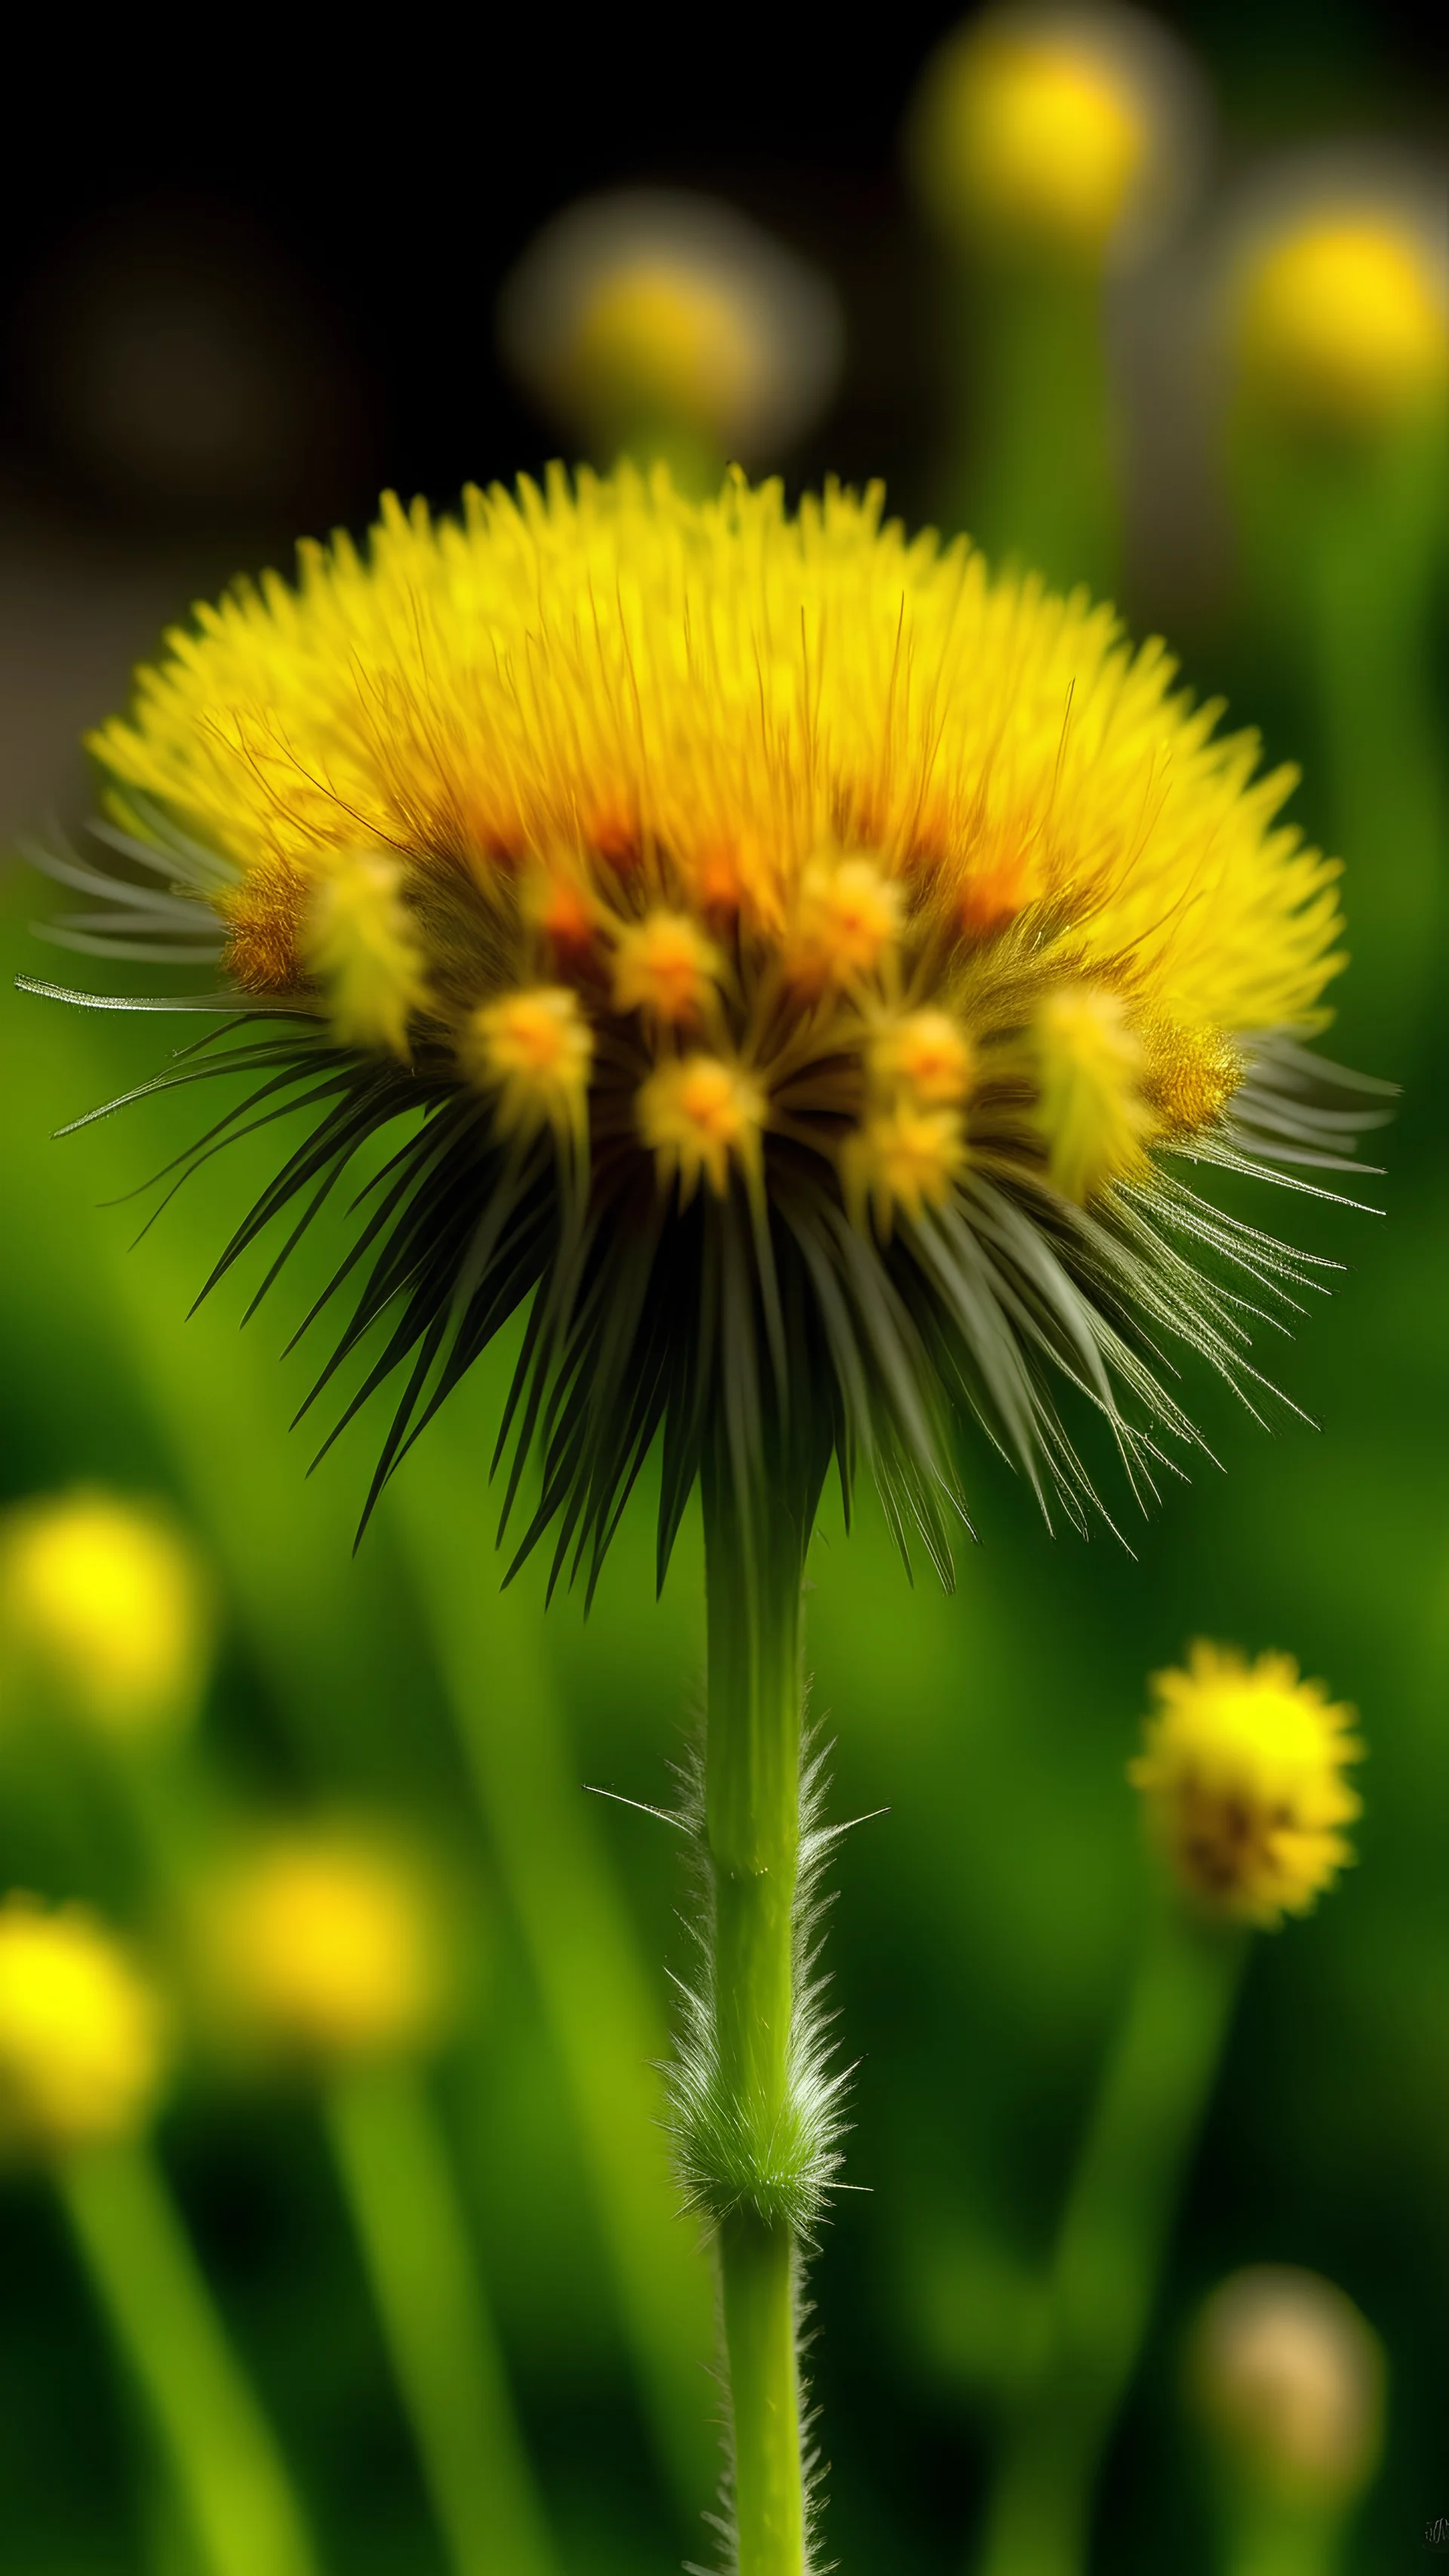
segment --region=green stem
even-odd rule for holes
[[[325,2119],[404,2406],[411,2423],[429,2495],[456,2576],[551,2576],[556,2564],[510,2399],[498,2345],[477,2284],[477,2267],[444,2142],[422,2081],[414,2069],[397,2067],[359,2070],[335,2081],[325,2101]]]
[[[316,2576],[317,2562],[279,2450],[236,2358],[154,2157],[139,2143],[92,2150],[62,2164],[56,2179],[72,2232],[119,2351],[141,2389],[187,2505],[208,2576]]]
[[[1226,2576],[1340,2576],[1347,2533],[1347,2517],[1341,2509],[1243,2499],[1231,2520],[1224,2560]]]
[[[1113,596],[1120,580],[1121,539],[1116,438],[1104,339],[1102,282],[1094,272],[1027,272],[952,280],[958,307],[960,450],[946,526],[966,528],[993,559],[1016,561],[1063,589],[1084,581],[1099,595]]]
[[[736,1488],[716,1473],[705,1477],[704,1510],[708,1637],[708,1715],[705,1766],[705,1826],[713,1905],[713,2032],[720,2127],[731,2148],[718,2184],[727,2200],[717,2237],[733,2440],[733,2479],[739,2576],[797,2576],[806,2565],[806,2508],[801,2454],[797,2311],[798,2256],[789,2206],[789,2188],[807,2148],[795,2095],[796,1899],[800,1853],[802,1701],[801,1602],[809,1517],[757,1485],[749,1514],[741,1509]]]
[[[1050,2269],[1042,2345],[1008,2429],[989,2509],[981,2576],[1080,2576],[1086,2564],[1094,2489],[1108,2439],[1141,2350],[1188,2158],[1214,2081],[1245,1955],[1243,1939],[1189,1919],[1176,1904],[1164,1904],[1147,1931],[1121,2028],[1109,2055],[1064,2210]]]
[[[664,2155],[648,2148],[658,2132],[657,2066],[664,2038],[630,1923],[577,1776],[535,1608],[519,1584],[502,1593],[480,1552],[477,1528],[477,1453],[485,1432],[469,1420],[474,1391],[464,1386],[430,1431],[428,1458],[397,1483],[389,1499],[428,1612],[443,1679],[504,1890],[517,1919],[575,2111],[620,2308],[655,2435],[682,2502],[694,2503],[708,2471],[707,2446],[695,2396],[710,2334],[706,2282],[682,2229]]]

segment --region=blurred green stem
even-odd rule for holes
[[[1348,2532],[1348,2517],[1339,2509],[1244,2499],[1239,2502],[1229,2522],[1227,2542],[1222,2561],[1225,2576],[1340,2576]]]
[[[93,2149],[62,2164],[56,2181],[77,2245],[117,2346],[148,2407],[187,2503],[208,2576],[316,2576],[316,2559],[279,2450],[238,2363],[158,2167],[146,2146],[133,2143]]]
[[[1443,431],[1416,424],[1365,452],[1285,451],[1266,434],[1239,423],[1232,461],[1251,605],[1298,674],[1324,783],[1326,836],[1348,867],[1347,905],[1354,967],[1343,1011],[1347,1046],[1397,1078],[1411,1072],[1423,1031],[1443,922],[1443,875],[1446,859],[1446,777],[1442,738],[1432,694],[1432,626],[1449,499]]]
[[[653,2075],[664,2041],[634,1937],[577,1779],[544,1650],[539,1613],[519,1585],[501,1593],[480,1537],[476,1431],[469,1437],[467,1389],[429,1432],[428,1454],[393,1487],[389,1504],[405,1537],[497,1868],[522,1934],[575,2109],[620,2307],[659,2447],[682,2501],[693,2503],[708,2472],[708,2444],[695,2398],[709,2335],[707,2282],[678,2223],[664,2159],[647,2151],[661,2108]]]
[[[801,2454],[797,2311],[797,2251],[789,2224],[770,2212],[775,2164],[787,2166],[795,2145],[792,2046],[795,2004],[795,1904],[799,1864],[802,1714],[801,1607],[809,1513],[797,1518],[761,1476],[748,1513],[717,1471],[703,1480],[709,1654],[704,1814],[713,1896],[712,1985],[721,2105],[749,2168],[744,2176],[720,2175],[734,2202],[719,2227],[718,2244],[731,2415],[738,2576],[798,2576],[805,2563],[805,2512]]]
[[[432,2505],[457,2576],[551,2576],[556,2565],[508,2390],[497,2342],[477,2284],[476,2264],[442,2136],[420,2074],[399,2065],[358,2070],[334,2082],[325,2100],[326,2122],[402,2400],[410,2419]]]
[[[1099,2468],[1143,2341],[1188,2158],[1213,2084],[1240,1979],[1246,1938],[1191,1919],[1176,1902],[1166,1898],[1149,1921],[1120,2029],[1109,2053],[1064,2210],[1049,2272],[1040,2345],[1012,2412],[990,2502],[980,2576],[1080,2576],[1087,2563],[1092,2506]]]
[[[1101,597],[1116,595],[1121,549],[1114,426],[1104,336],[1102,279],[1092,271],[1027,271],[953,278],[960,371],[958,460],[945,521],[948,532],[964,527],[995,561],[1015,560],[1062,589],[1084,582]]]

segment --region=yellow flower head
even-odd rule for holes
[[[640,189],[582,201],[554,219],[526,254],[505,290],[499,321],[505,355],[530,390],[573,428],[605,446],[675,426],[698,435],[720,452],[751,455],[789,440],[825,404],[838,372],[842,326],[829,285],[766,234],[727,206],[684,192]]]
[[[261,2046],[319,2068],[414,2051],[432,2042],[444,2012],[445,1990],[440,1924],[421,1874],[411,1861],[374,1838],[331,1830],[279,1834],[221,1877],[207,1893],[202,1913],[203,1966],[220,2016]]]
[[[1189,2390],[1205,2428],[1236,2482],[1269,2504],[1340,2512],[1365,2490],[1382,2457],[1386,2374],[1382,2344],[1360,2311],[1340,2289],[1317,2274],[1291,2267],[1261,2266],[1236,2273],[1211,2294],[1196,2325],[1189,2352]]]
[[[12,1896],[0,1908],[0,2153],[55,2157],[125,2137],[145,2125],[159,2089],[165,2064],[165,2021],[158,1997],[120,1942],[78,1906],[48,1913],[28,1897]]]
[[[537,1288],[514,1418],[543,1443],[545,1507],[595,1567],[620,1489],[658,1431],[669,1453],[662,1545],[715,1438],[870,1460],[910,1506],[943,1566],[959,1490],[949,1406],[958,1396],[1079,1509],[1090,1488],[1046,1389],[1055,1362],[1106,1407],[1131,1468],[1149,1482],[1155,1441],[1190,1428],[1154,1373],[1146,1337],[1174,1331],[1232,1379],[1240,1365],[1243,1308],[1205,1285],[1180,1247],[1214,1249],[1271,1300],[1293,1261],[1195,1199],[1173,1167],[1341,1155],[1344,1099],[1304,1051],[1339,963],[1336,871],[1278,819],[1292,773],[1257,774],[1257,745],[1182,696],[1161,646],[1130,647],[1111,615],[883,520],[880,494],[830,490],[788,514],[778,487],[732,478],[708,504],[626,469],[468,495],[457,523],[388,501],[367,549],[305,547],[296,588],[271,575],[198,612],[92,744],[131,861],[169,876],[150,928],[193,950],[211,924],[222,982],[205,1007],[275,1015],[275,1030],[185,1061],[174,1080],[235,1068],[320,1103],[320,1123],[265,1201],[274,1214],[397,1124],[383,1231],[346,1346],[388,1309],[392,1357],[420,1356],[397,1432],[428,1402],[427,1361],[452,1372]],[[131,939],[136,884],[126,881],[119,942]]]
[[[1360,1813],[1361,1801],[1344,1779],[1345,1766],[1363,1757],[1350,1708],[1329,1702],[1321,1683],[1301,1680],[1292,1658],[1266,1652],[1252,1666],[1236,1651],[1197,1642],[1187,1665],[1152,1677],[1158,1712],[1144,1726],[1144,1752],[1129,1766],[1129,1779],[1141,1791],[1151,1832],[1184,1890],[1201,1908],[1225,1920],[1276,1928],[1285,1913],[1304,1914],[1354,1855],[1342,1829]]]
[[[212,1620],[209,1590],[194,1551],[166,1515],[151,1506],[83,1490],[19,1506],[0,1525],[0,1693],[21,1702],[36,1693],[93,1732],[116,1741],[140,1740],[183,1728],[196,1715],[211,1656]]]
[[[1244,389],[1255,402],[1293,427],[1372,437],[1443,404],[1449,389],[1449,248],[1398,210],[1346,196],[1302,208],[1257,239],[1242,260],[1237,283],[1237,356]]]
[[[1175,48],[1158,28],[1125,9],[1085,6],[1056,9],[1003,6],[983,12],[946,40],[926,68],[909,136],[912,174],[927,210],[942,231],[995,253],[1094,267],[1156,213],[1167,186],[1180,180],[1191,144],[1191,81]]]

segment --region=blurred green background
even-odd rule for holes
[[[1431,831],[1432,879],[1410,951],[1374,907],[1330,1047],[1407,1086],[1371,1215],[1244,1194],[1249,1215],[1347,1266],[1267,1369],[1322,1427],[1263,1431],[1201,1382],[1191,1396],[1215,1456],[1124,1537],[1047,1537],[1028,1497],[983,1448],[969,1462],[978,1531],[953,1598],[905,1581],[870,1496],[848,1541],[832,1509],[815,1546],[809,1652],[838,1816],[874,1815],[842,1848],[828,1958],[855,2080],[849,2180],[813,2271],[831,2558],[898,2576],[965,2568],[982,2503],[993,2417],[1133,1955],[1146,1875],[1125,1770],[1152,1670],[1198,1633],[1291,1652],[1360,1708],[1370,1752],[1357,1868],[1310,1922],[1258,1943],[1102,2496],[1095,2564],[1108,2571],[1216,2566],[1206,2484],[1179,2406],[1179,2344],[1199,2296],[1241,2263],[1303,2263],[1343,2285],[1386,2341],[1391,2373],[1389,2449],[1348,2563],[1406,2566],[1449,2499],[1449,1932],[1443,1851],[1449,1800],[1449,1361],[1443,1115],[1449,1062],[1433,974],[1445,951],[1432,775],[1405,821],[1401,753],[1381,744],[1384,830]],[[702,2553],[697,2514],[714,2480],[708,2271],[673,2210],[652,2063],[666,2048],[666,1961],[683,1970],[678,1849],[667,1827],[585,1790],[665,1805],[702,1687],[698,1535],[653,1606],[650,1512],[639,1497],[587,1621],[532,1568],[500,1599],[486,1473],[508,1354],[489,1360],[405,1468],[355,1562],[350,1540],[378,1429],[364,1420],[305,1482],[307,1352],[276,1358],[306,1299],[300,1273],[239,1333],[257,1255],[188,1323],[190,1301],[268,1162],[265,1140],[207,1167],[135,1251],[136,1210],[116,1207],[197,1130],[198,1098],[158,1099],[60,1145],[49,1131],[158,1068],[177,1023],[69,1013],[7,990],[13,973],[55,971],[28,931],[55,899],[17,860],[0,885],[2,1493],[15,1500],[85,1481],[172,1500],[216,1569],[224,1644],[203,1734],[207,1762],[259,1811],[355,1809],[405,1820],[463,1886],[477,1959],[461,2027],[428,2077],[454,2144],[480,2267],[563,2576],[619,2576]],[[0,823],[9,839],[87,812],[77,734],[116,703],[164,618],[309,526],[363,525],[383,479],[447,503],[463,480],[538,466],[557,434],[510,389],[491,352],[496,287],[541,219],[586,188],[640,180],[701,187],[748,208],[836,280],[847,319],[846,371],[835,406],[780,463],[791,481],[882,473],[908,518],[937,516],[950,469],[970,520],[972,448],[956,442],[941,263],[900,182],[898,132],[920,65],[952,14],[904,10],[842,47],[802,14],[685,85],[672,18],[559,34],[489,24],[459,63],[366,64],[265,49],[158,132],[148,62],[51,63],[35,95],[76,140],[42,206],[6,179],[7,385],[0,456]],[[1281,620],[1260,615],[1249,563],[1221,544],[1229,480],[1183,431],[1171,340],[1215,206],[1264,152],[1362,131],[1442,150],[1444,118],[1405,10],[1272,6],[1169,12],[1214,87],[1221,122],[1206,212],[1114,313],[1129,445],[1121,599],[1132,625],[1165,630],[1190,679],[1306,768],[1293,816],[1336,848],[1349,798],[1291,564],[1268,568]],[[162,2153],[219,2301],[308,2497],[324,2564],[356,2576],[430,2576],[444,2566],[307,2088],[238,2086],[193,2068],[164,2118]],[[191,2576],[193,2564],[47,2193],[22,2174],[0,2191],[0,2565],[36,2576]],[[1429,512],[1405,615],[1412,686],[1432,716],[1449,666],[1443,527]],[[0,1804],[4,1883],[93,1896],[148,1929],[143,1887],[70,1884],[21,1796]],[[1349,844],[1346,905],[1365,881],[1393,852]]]

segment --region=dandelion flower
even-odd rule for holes
[[[1251,1665],[1238,1652],[1199,1642],[1191,1650],[1187,1667],[1154,1676],[1158,1712],[1145,1726],[1143,1754],[1130,1765],[1129,1777],[1141,1792],[1153,1835],[1186,1893],[1205,1910],[1222,1918],[1272,1928],[1288,1913],[1305,1914],[1354,1855],[1342,1829],[1360,1813],[1361,1802],[1344,1777],[1346,1766],[1362,1758],[1363,1746],[1352,1733],[1353,1711],[1329,1701],[1322,1684],[1302,1680],[1292,1658],[1268,1652]]]
[[[1286,209],[1246,234],[1235,266],[1233,299],[1237,366],[1244,393],[1289,430],[1332,433],[1368,441],[1442,407],[1449,392],[1449,257],[1443,244],[1443,204],[1433,225],[1413,209],[1344,184]]]
[[[468,496],[461,523],[388,504],[368,550],[305,547],[296,590],[271,577],[199,612],[92,745],[107,780],[109,870],[63,855],[50,864],[103,904],[57,932],[130,959],[214,952],[239,1040],[183,1059],[163,1083],[249,1073],[255,1087],[219,1132],[290,1103],[309,1125],[218,1267],[392,1130],[395,1154],[336,1292],[371,1258],[331,1368],[385,1327],[368,1383],[411,1361],[384,1467],[485,1343],[537,1289],[513,1408],[520,1452],[542,1446],[543,1495],[524,1545],[557,1523],[557,1564],[599,1565],[625,1489],[657,1433],[664,1438],[661,1569],[706,1450],[724,1437],[733,1478],[786,1439],[814,1479],[830,1454],[875,1469],[894,1515],[945,1568],[963,1499],[950,1409],[959,1402],[1080,1520],[1091,1487],[1050,1391],[1053,1373],[1087,1394],[1143,1485],[1167,1439],[1192,1437],[1150,1347],[1175,1336],[1249,1392],[1241,1289],[1271,1303],[1311,1270],[1194,1194],[1184,1168],[1340,1161],[1356,1101],[1305,1049],[1341,960],[1335,869],[1278,819],[1293,773],[1258,774],[1256,744],[1181,697],[1161,647],[1129,648],[1108,611],[989,575],[978,556],[882,522],[880,496],[833,491],[789,517],[773,484],[696,505],[630,472]]]
[[[184,1727],[195,1714],[211,1653],[212,1617],[208,1589],[194,1551],[165,1515],[150,1506],[100,1492],[82,1491],[19,1505],[0,1527],[0,1695],[20,1699],[36,1689],[59,1700],[84,1726],[111,1740],[133,1742]]]
[[[940,230],[990,253],[1091,266],[1144,246],[1185,191],[1201,149],[1202,105],[1188,58],[1158,24],[1127,7],[1019,7],[988,8],[946,39],[926,67],[908,135],[911,171],[923,203]]]
[[[467,495],[458,522],[388,502],[368,547],[305,548],[295,589],[273,575],[196,614],[92,746],[106,781],[108,871],[61,852],[53,870],[93,900],[68,935],[133,960],[215,951],[218,988],[179,1005],[235,1015],[235,1040],[186,1052],[162,1085],[241,1073],[250,1086],[196,1152],[294,1107],[307,1127],[219,1260],[216,1278],[289,1211],[283,1258],[354,1164],[362,1185],[355,1237],[320,1305],[357,1286],[322,1383],[351,1360],[361,1372],[344,1420],[399,1366],[408,1371],[371,1494],[502,1325],[527,1311],[502,1444],[513,1441],[505,1520],[531,1457],[539,1482],[518,1555],[552,1532],[554,1571],[595,1579],[635,1479],[658,1443],[660,1579],[692,1490],[702,1493],[709,1614],[709,1712],[700,1799],[688,1818],[709,1896],[704,1977],[687,2006],[673,2093],[679,2170],[716,2234],[730,2384],[733,2564],[750,2576],[806,2563],[798,2362],[799,2257],[838,2164],[839,2092],[809,1970],[808,1896],[829,1840],[801,1748],[804,1553],[827,1468],[872,1471],[903,1549],[918,1540],[946,1576],[965,1509],[957,1420],[967,1414],[1081,1525],[1095,1490],[1055,1400],[1066,1384],[1097,1412],[1139,1492],[1189,1426],[1159,1356],[1175,1340],[1251,1396],[1244,1315],[1313,1275],[1267,1236],[1212,1212],[1183,1170],[1340,1164],[1362,1103],[1308,1052],[1340,954],[1335,870],[1278,818],[1292,780],[1181,695],[1160,645],[1132,651],[1109,614],[884,521],[879,491],[785,503],[737,476],[705,504],[629,469]],[[289,1933],[261,1947],[290,1973],[302,1949]]]
[[[554,218],[527,251],[504,289],[499,318],[501,345],[514,372],[550,413],[606,451],[682,429],[719,453],[750,459],[780,451],[824,409],[838,376],[843,335],[838,299],[825,279],[735,209],[682,190],[633,190],[582,200]]]
[[[296,1831],[275,1836],[220,1877],[204,1894],[203,1963],[218,2011],[244,2036],[273,2050],[325,2068],[414,2052],[431,2041],[442,2014],[443,1978],[436,1923],[419,1872],[380,1842],[354,1834]]]
[[[122,1944],[78,1906],[49,1912],[27,1897],[11,1896],[0,1908],[0,2151],[55,2157],[129,2137],[143,2126],[153,2106],[165,2068],[165,2023],[158,1997]]]

